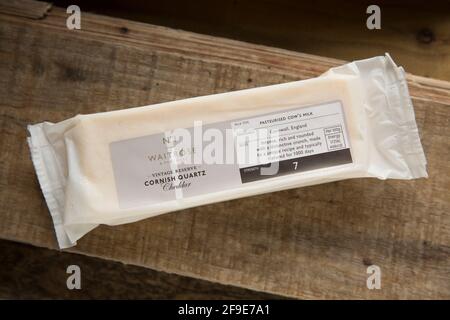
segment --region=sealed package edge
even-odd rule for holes
[[[115,225],[128,223],[169,212],[216,202],[281,190],[352,178],[367,177],[405,179],[427,177],[426,162],[419,136],[412,104],[403,70],[387,55],[349,63],[329,70],[318,78],[115,111],[76,116],[58,123],[45,122],[27,126],[31,136],[28,140],[33,162],[41,188],[51,214],[60,248],[76,245],[76,241],[100,224]]]

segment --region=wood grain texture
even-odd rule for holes
[[[46,2],[41,1],[19,0],[2,0],[0,3],[0,12],[15,15],[33,19],[40,19],[44,17],[51,8],[53,4]]]
[[[56,251],[8,241],[0,240],[0,257],[2,264],[0,271],[0,299],[252,299],[281,299],[282,297],[235,287],[222,285],[202,280],[194,279],[152,270],[141,267],[125,265],[120,263],[71,253],[61,253]],[[66,271],[69,265],[76,265],[80,267],[81,273],[81,290],[67,290],[66,281],[69,275]]]
[[[373,179],[357,179],[280,192],[200,207],[169,214],[131,224],[114,227],[101,226],[87,235],[70,251],[213,281],[288,296],[306,298],[450,298],[450,123],[450,91],[448,83],[415,76],[408,76],[417,119],[428,161],[430,178],[412,181],[381,181]],[[55,122],[71,117],[78,113],[91,113],[296,80],[316,76],[342,61],[308,55],[90,14],[83,14],[82,30],[70,31],[65,28],[66,11],[54,7],[45,19],[35,20],[0,14],[0,116],[1,126],[0,149],[0,237],[44,247],[57,248],[49,215],[32,167],[26,142],[26,124],[47,120]],[[366,285],[366,267],[372,263],[382,268],[382,290],[367,290]]]
[[[292,0],[244,0],[222,1],[198,0],[194,1],[174,0],[55,0],[56,5],[63,7],[76,3],[82,10],[159,25],[250,42],[312,54],[342,59],[350,61],[383,54],[388,51],[395,57],[397,62],[414,74],[450,81],[450,2],[439,0],[377,0],[340,1],[332,0],[300,1]],[[366,27],[367,7],[372,4],[378,4],[381,10],[381,30],[370,30]]]

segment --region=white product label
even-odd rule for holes
[[[235,188],[259,180],[334,166],[352,163],[349,139],[345,124],[345,119],[341,102],[335,101],[315,106],[299,107],[249,118],[210,124],[201,127],[199,132],[197,127],[187,128],[182,135],[162,133],[111,143],[110,148],[120,207],[125,208],[152,204]],[[208,161],[207,155],[221,155],[230,161]],[[215,143],[202,143],[206,136]],[[231,141],[226,141],[226,137],[231,137]],[[230,150],[235,154],[229,155]]]
[[[351,162],[349,139],[347,134],[341,101],[336,101],[325,104],[308,107],[298,108],[237,121],[231,123],[236,139],[237,158],[243,182],[258,180],[274,176],[261,174],[261,167],[269,163],[276,163],[279,171],[274,175],[279,175],[310,170],[344,162]]]

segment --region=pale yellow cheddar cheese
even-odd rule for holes
[[[350,178],[367,177],[408,179],[426,177],[426,163],[415,122],[413,108],[402,69],[396,66],[388,55],[359,61],[335,68],[318,78],[258,88],[176,101],[154,105],[109,112],[77,116],[56,124],[46,122],[29,126],[30,134],[29,143],[33,160],[43,192],[53,218],[60,248],[73,246],[85,234],[100,224],[114,225],[132,222],[164,213],[215,202]],[[349,164],[307,171],[241,184],[229,189],[127,208],[119,206],[118,189],[110,148],[111,143],[159,134],[168,130],[192,127],[195,121],[201,120],[203,124],[210,125],[284,111],[296,107],[320,105],[332,101],[339,101],[342,107],[352,160]]]

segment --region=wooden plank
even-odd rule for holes
[[[245,0],[223,1],[198,0],[194,1],[176,0],[152,1],[140,0],[118,1],[109,1],[107,6],[102,0],[78,0],[81,10],[180,29],[234,39],[313,54],[348,60],[354,60],[383,54],[388,50],[397,62],[414,74],[450,81],[450,2],[439,0],[420,0],[398,1],[387,0],[369,1],[338,1],[332,0],[310,1],[275,0]],[[381,30],[369,30],[366,26],[366,8],[372,4],[377,4],[381,10]],[[55,0],[55,6],[66,7],[74,2],[70,0]]]
[[[2,264],[0,271],[0,299],[161,299],[281,299],[282,297],[269,294],[231,286],[227,286],[202,280],[156,271],[146,268],[127,265],[117,262],[75,254],[46,249],[4,240],[0,240],[0,253]],[[81,268],[82,276],[82,290],[67,290],[66,284],[67,278],[66,268],[76,263]]]
[[[450,298],[450,178],[448,174],[450,167],[450,84],[409,75],[409,83],[429,165],[430,179],[410,181],[381,181],[373,179],[358,179],[292,190],[205,206],[169,214],[132,224],[114,227],[103,226],[90,233],[71,251],[165,271],[287,296],[306,298]],[[47,120],[56,122],[77,114],[104,111],[307,78],[317,75],[342,61],[302,54],[90,14],[82,14],[82,30],[69,31],[65,26],[66,12],[54,7],[45,19],[35,20],[0,14],[0,106],[1,126],[0,149],[0,237],[50,248],[56,248],[52,225],[32,167],[26,142],[26,124]],[[367,290],[366,285],[366,267],[372,263],[382,268],[382,290]]]
[[[41,1],[19,0],[2,0],[0,3],[0,12],[8,14],[20,16],[33,19],[40,19],[44,17],[51,8],[53,4]]]

